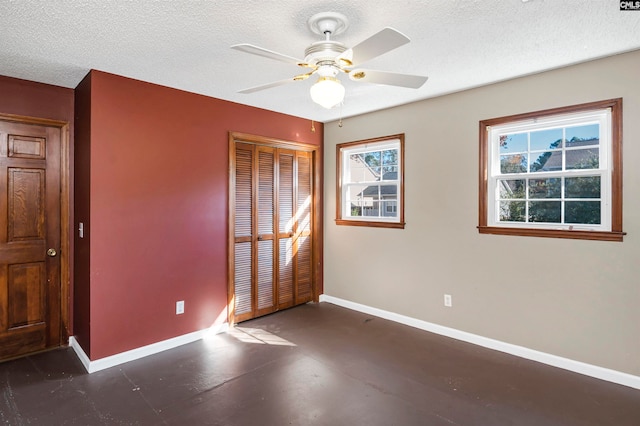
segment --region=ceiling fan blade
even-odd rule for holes
[[[387,27],[350,49],[342,53],[338,59],[343,59],[343,62],[349,62],[352,64],[360,64],[381,55],[410,42],[410,39],[398,31],[389,27]]]
[[[249,44],[238,44],[230,47],[236,50],[276,60],[297,65],[303,64],[303,61],[292,57],[269,50],[256,46]]]
[[[418,89],[427,81],[428,77],[424,76],[394,73],[382,71],[363,69],[355,69],[348,73],[350,79],[354,81],[372,83],[377,84],[397,86]]]
[[[279,86],[296,81],[294,78],[289,78],[287,79],[278,81],[266,84],[245,89],[238,91],[238,93],[247,94],[253,93],[259,91]]]

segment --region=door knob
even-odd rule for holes
[[[57,255],[57,251],[53,248],[49,248],[46,253],[50,257],[55,257]]]

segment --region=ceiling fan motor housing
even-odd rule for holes
[[[346,46],[340,42],[332,41],[320,41],[314,43],[305,49],[305,62],[310,65],[314,66],[319,64],[324,61],[335,61],[338,56],[347,50]]]

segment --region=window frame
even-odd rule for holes
[[[520,114],[479,121],[479,219],[478,232],[484,234],[530,236],[609,241],[622,241],[625,234],[622,229],[622,98],[587,103]],[[600,158],[608,163],[608,168],[604,168],[595,174],[604,173],[609,182],[604,184],[606,193],[601,195],[601,206],[609,212],[607,216],[609,223],[602,223],[599,229],[587,229],[583,226],[565,226],[561,229],[552,225],[539,225],[530,223],[498,222],[489,220],[489,215],[493,210],[489,204],[497,202],[494,194],[490,200],[492,179],[490,158],[492,151],[491,128],[526,125],[558,119],[562,120],[592,112],[596,113],[606,109],[610,111],[610,128],[601,131],[611,131],[608,149]],[[534,179],[538,177],[526,173],[521,179]]]
[[[360,226],[405,229],[404,205],[404,134],[396,134],[387,136],[336,144],[336,221],[336,225]],[[367,218],[366,216],[356,217],[347,216],[343,213],[345,204],[343,182],[343,173],[346,169],[343,160],[348,154],[371,145],[384,147],[384,145],[397,140],[398,142],[398,176],[396,181],[398,188],[397,192],[398,196],[396,207],[397,215],[393,220],[386,220],[380,216]]]

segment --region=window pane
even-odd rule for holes
[[[517,152],[527,152],[527,133],[521,133],[517,134],[499,135],[500,145],[500,152],[501,154]]]
[[[375,184],[371,184],[373,185],[364,186],[360,186],[361,190],[358,194],[359,197],[366,199],[379,199],[379,185]]]
[[[585,177],[565,178],[565,198],[601,198],[601,180],[600,176],[594,176],[590,177]]]
[[[588,224],[601,224],[601,203],[597,201],[567,201],[565,204],[565,223]]]
[[[559,151],[536,152],[530,154],[531,162],[531,172],[544,171],[555,171],[562,170],[562,151],[558,150]]]
[[[366,165],[364,164],[364,160],[361,154],[352,154],[350,155],[349,156],[349,168],[353,170],[354,168],[362,169],[366,168]]]
[[[350,216],[354,217],[358,217],[362,216],[362,203],[363,202],[355,200],[357,201],[350,201]]]
[[[590,124],[592,125],[587,125],[572,127],[568,127],[566,130],[567,147],[576,146],[599,145],[599,124]]]
[[[529,203],[529,222],[536,222],[557,223],[561,222],[561,201],[533,201]]]
[[[368,217],[378,217],[379,215],[379,209],[380,203],[379,201],[365,200],[363,208],[363,216]]]
[[[351,216],[358,216],[358,217],[363,215],[363,209],[367,204],[371,204],[372,198],[365,195],[364,191],[369,188],[367,185],[351,185],[347,188],[346,199],[347,205]],[[375,185],[374,187],[377,192],[377,188]]]
[[[599,168],[599,151],[597,148],[590,149],[566,150],[566,169],[595,169]]]
[[[561,178],[550,178],[548,179],[529,179],[529,197],[534,199],[545,198],[560,198],[561,194]]]
[[[389,217],[397,217],[397,201],[395,200],[384,200],[382,203],[383,208],[382,211],[382,216]]]
[[[364,160],[367,165],[373,167],[382,165],[381,164],[381,154],[380,150],[375,152],[369,152],[364,154]]]
[[[547,130],[535,131],[530,133],[530,150],[533,151],[560,148],[562,147],[562,128],[558,129],[551,129]]]
[[[381,185],[380,188],[380,194],[382,199],[397,199],[397,185]]]
[[[360,184],[361,185],[349,185],[347,188],[346,194],[346,198],[349,200],[357,200],[361,199],[365,195],[364,191],[369,188],[369,186]],[[376,184],[373,188],[377,188]],[[377,194],[377,189],[375,193]]]
[[[397,165],[398,163],[398,151],[397,149],[393,149],[391,150],[386,150],[382,152],[382,164],[385,165]]]
[[[525,211],[526,205],[525,201],[500,201],[499,211],[500,219],[498,220],[505,222],[525,222]]]
[[[397,180],[398,178],[398,166],[383,166],[382,169],[382,180]]]
[[[381,177],[381,167],[371,167],[369,168],[371,176],[371,180],[369,181],[379,181]]]
[[[522,154],[517,154],[513,155],[500,155],[500,169],[502,174],[518,173],[522,173],[527,172],[527,156]]]
[[[525,179],[518,179],[508,180],[504,180],[498,180],[499,198],[503,199],[507,198],[514,199],[525,198]]]
[[[360,167],[358,166],[354,167],[352,165],[346,178],[346,183],[353,182],[359,182],[370,181],[374,180],[373,175],[369,169],[365,167]]]

